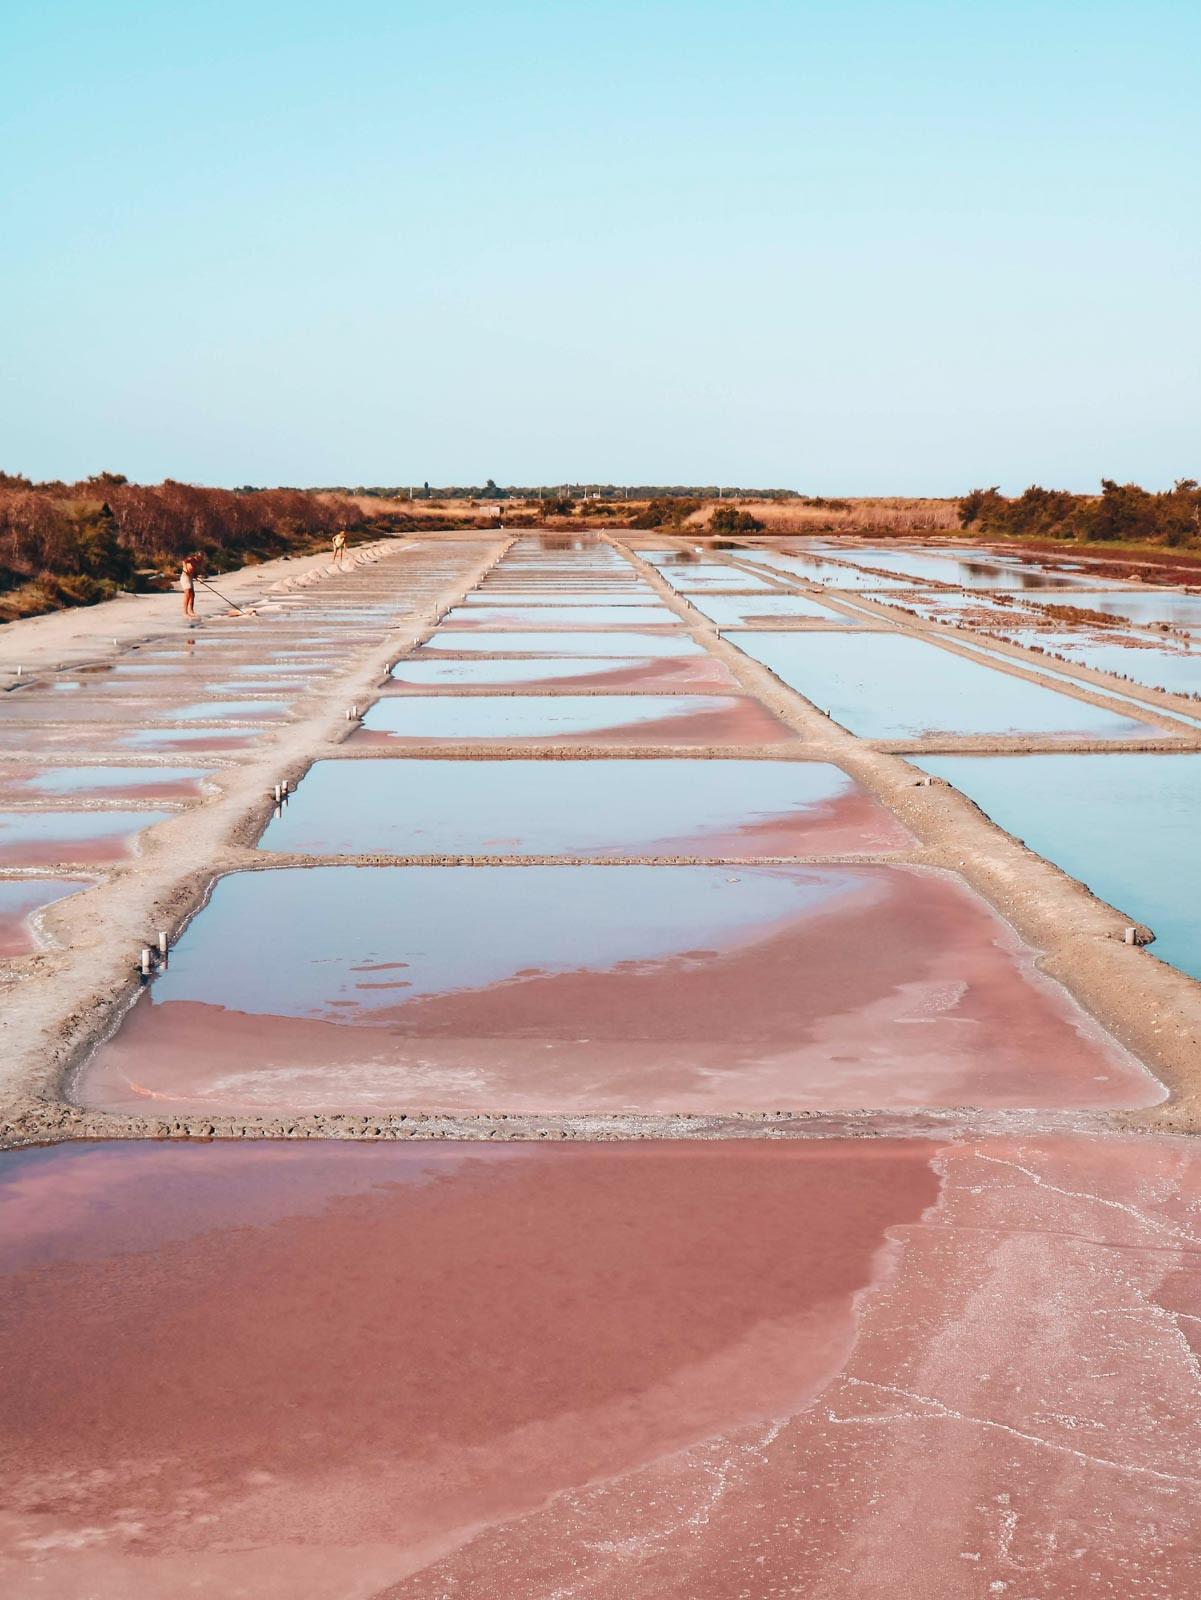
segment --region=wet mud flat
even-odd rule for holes
[[[224,877],[176,947],[171,962],[74,1078],[71,1097],[90,1109],[223,1115],[410,1112],[568,1112],[653,1114],[923,1106],[1142,1107],[1163,1098],[1159,1084],[1046,978],[1009,927],[951,875],[893,865],[802,867],[523,866],[283,868]]]
[[[1201,1282],[1193,1269],[1201,1164],[1189,1141],[1034,1135],[1016,1138],[537,1147],[102,1144],[0,1156],[0,1407],[4,1413],[0,1573],[8,1592],[128,1600],[196,1592],[323,1600],[333,1593],[408,1600],[454,1595],[541,1600],[586,1583],[584,1592],[714,1600],[806,1590],[838,1597],[969,1593],[1073,1597],[1107,1590],[1173,1600],[1191,1592],[1198,1558],[1196,1455],[1201,1448],[1192,1328],[1201,1316]]]

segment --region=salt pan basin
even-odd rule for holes
[[[283,814],[267,826],[262,848],[316,855],[351,854],[438,855],[692,856],[712,859],[752,855],[830,855],[906,848],[914,840],[886,809],[838,769],[825,763],[721,760],[501,760],[489,762],[483,781],[467,781],[462,760],[398,760],[390,761],[325,760],[314,764]]]
[[[48,811],[26,812],[0,812],[0,866],[9,867],[57,863],[100,864],[121,860],[133,853],[137,834],[172,815],[163,811]]]
[[[552,742],[556,743],[696,746],[770,744],[795,739],[796,735],[757,701],[741,696],[560,695],[430,697],[394,696],[381,699],[368,709],[352,742],[386,742],[395,744]]]
[[[18,878],[0,879],[0,958],[10,958],[25,955],[37,947],[33,921],[36,914],[52,903],[89,887],[89,881],[61,878],[40,878],[24,876]]]
[[[703,654],[703,646],[680,630],[642,631],[612,628],[600,631],[493,631],[452,628],[437,631],[419,647],[421,652],[444,652],[526,656],[676,657]]]
[[[920,738],[935,734],[1038,734],[1050,736],[1112,738],[1154,737],[1154,727],[993,668],[912,637],[893,633],[842,634],[835,632],[795,634],[731,633],[726,637],[841,724],[862,737],[884,739]]]
[[[173,949],[170,968],[145,989],[115,1036],[98,1048],[71,1091],[82,1104],[124,1111],[590,1111],[651,1113],[973,1104],[987,1106],[1134,1106],[1162,1099],[1160,1087],[1034,966],[1034,953],[955,877],[928,870],[887,866],[740,868],[600,866],[316,867],[234,874],[224,878]]]
[[[708,654],[662,659],[647,657],[599,659],[588,656],[508,658],[475,657],[466,659],[404,658],[392,668],[391,678],[407,688],[426,690],[485,686],[500,690],[537,686],[547,689],[569,688],[599,690],[657,689],[661,691],[737,689],[736,681],[724,664]]]
[[[1161,755],[1133,753],[1041,755],[920,758],[915,764],[957,786],[999,825],[1090,888],[1097,896],[1155,931],[1151,952],[1201,980],[1201,850],[1201,753]]]
[[[0,1587],[10,1596],[167,1600],[187,1594],[246,1600],[549,1600],[722,1600],[797,1595],[847,1600],[1187,1598],[1197,1593],[1196,1463],[1201,1441],[1194,1331],[1201,1314],[1195,1246],[1201,1163],[1195,1140],[1104,1137],[970,1139],[515,1144],[275,1142],[73,1144],[0,1156],[0,1489]]]

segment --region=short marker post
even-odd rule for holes
[[[150,977],[152,969],[152,952],[150,946],[144,946],[141,951],[140,968],[142,977]]]

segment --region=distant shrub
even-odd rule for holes
[[[1155,493],[1134,485],[1103,479],[1101,496],[1086,496],[1034,485],[1012,500],[1000,494],[998,488],[974,489],[959,502],[960,526],[998,537],[1028,537],[1183,546],[1201,542],[1201,486],[1193,479],[1180,479],[1171,490]]]
[[[664,497],[651,499],[644,510],[631,519],[628,526],[637,529],[668,529],[682,526],[701,506],[701,500],[682,497]]]
[[[707,531],[711,534],[725,537],[729,537],[755,533],[763,530],[764,524],[748,512],[740,510],[732,504],[724,504],[717,507],[712,514],[707,525]]]

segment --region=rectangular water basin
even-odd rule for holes
[[[379,700],[365,712],[360,730],[352,735],[354,742],[437,743],[543,741],[557,743],[677,745],[756,745],[793,739],[797,736],[754,699],[737,696],[589,695],[442,697],[394,696]]]
[[[485,783],[465,782],[462,760],[317,761],[282,816],[269,823],[260,845],[266,850],[314,854],[511,855],[735,857],[874,853],[913,846],[913,837],[885,808],[839,769],[824,763],[782,761],[684,760],[500,760],[489,763]]]
[[[1072,597],[1071,603],[1080,608],[1119,617],[1141,626],[1167,625],[1187,631],[1201,630],[1201,595],[1165,589],[1142,589],[1105,593],[1081,593]],[[1035,601],[1040,604],[1065,603],[1052,597],[1046,601]]]
[[[466,595],[462,603],[469,606],[477,605],[515,607],[550,605],[561,606],[649,607],[663,609],[663,603],[659,596],[648,588],[632,586],[626,593],[610,591],[598,593],[590,589],[566,591],[548,586],[544,591],[532,592],[527,588],[520,590],[509,590],[501,585],[486,585]]]
[[[761,565],[770,567],[806,583],[854,591],[883,591],[912,586],[901,579],[873,576],[853,567],[847,567],[805,556],[757,552],[747,558]]]
[[[421,651],[469,652],[493,655],[554,656],[575,655],[626,657],[632,656],[659,657],[699,655],[704,653],[701,645],[680,630],[656,632],[612,629],[604,632],[479,632],[462,628],[437,631],[420,646]]]
[[[915,764],[955,785],[1002,827],[1119,910],[1150,927],[1156,935],[1153,953],[1201,980],[1201,851],[1201,753],[1009,756],[932,756],[915,759]]]
[[[198,798],[211,769],[166,766],[126,767],[88,766],[20,766],[4,763],[0,765],[0,795],[12,800],[29,801],[64,799],[152,801]]]
[[[456,627],[486,629],[572,628],[593,629],[614,626],[675,629],[679,627],[679,618],[668,608],[657,601],[653,606],[634,609],[627,606],[576,605],[560,606],[549,604],[525,607],[481,604],[455,607],[443,617],[439,628]]]
[[[1128,636],[1112,639],[1072,632],[1061,633],[1010,628],[1003,630],[1004,637],[1019,645],[1036,648],[1065,660],[1139,684],[1186,696],[1201,696],[1201,652],[1192,652],[1181,647],[1148,645],[1144,637]]]
[[[0,958],[10,959],[30,953],[38,945],[34,924],[38,913],[54,903],[91,886],[87,880],[46,877],[24,877],[0,880]]]
[[[738,685],[726,666],[711,655],[701,654],[686,657],[652,658],[541,657],[496,659],[487,657],[457,660],[406,658],[396,663],[390,677],[405,687],[435,690],[445,688],[487,686],[499,689],[518,689],[534,685],[547,689],[569,688],[599,690],[659,689],[664,692],[734,689]]]
[[[718,595],[689,595],[690,604],[721,628],[732,627],[763,621],[818,620],[837,624],[840,628],[860,626],[858,619],[838,612],[800,595],[774,593],[742,597]]]
[[[7,868],[62,863],[90,865],[123,860],[133,854],[136,834],[171,816],[173,812],[148,811],[74,811],[0,812],[0,865]]]
[[[1201,1319],[1201,1294],[1191,1252],[1201,1154],[1189,1139],[1030,1135],[1007,1138],[468,1143],[251,1140],[75,1142],[0,1155],[0,1267],[12,1312],[0,1325],[0,1402],[7,1437],[5,1574],[9,1595],[141,1600],[211,1597],[520,1600],[553,1595],[668,1600],[891,1594],[948,1597],[1189,1597],[1196,1588],[1196,1519],[1188,1472],[1199,1423],[1194,1358],[1185,1330]]]
[[[1084,702],[903,634],[863,632],[859,634],[822,633],[806,634],[731,633],[727,637],[839,723],[862,737],[885,739],[919,738],[934,734],[1022,734],[1116,739],[1155,736],[1155,727]]]
[[[1002,920],[949,874],[898,866],[732,867],[599,866],[325,867],[268,870],[226,876],[174,946],[170,967],[145,990],[113,1038],[100,1045],[71,1091],[82,1104],[120,1110],[259,1112],[419,1110],[652,1113],[818,1108],[955,1106],[1092,1107],[1149,1105],[1163,1090],[1035,966],[1035,955]]]

